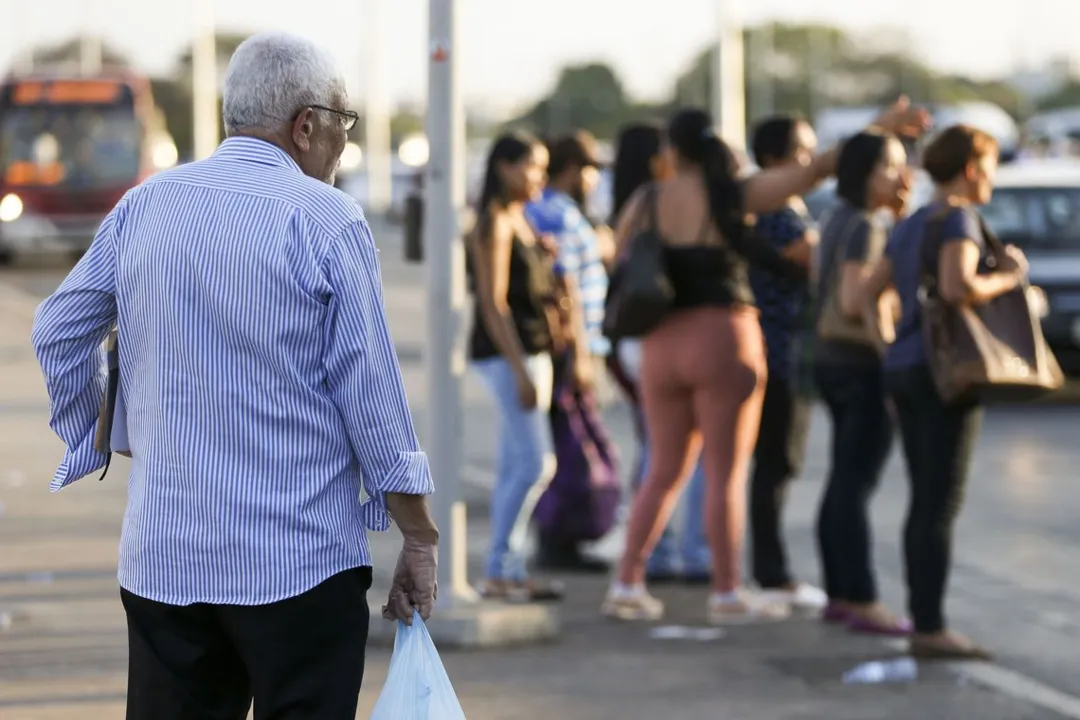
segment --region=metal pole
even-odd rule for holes
[[[365,210],[372,215],[382,215],[390,208],[392,187],[391,112],[387,78],[385,16],[385,0],[365,0],[366,14],[366,56],[365,151],[368,195]]]
[[[755,29],[751,34],[751,44],[750,54],[753,66],[751,69],[753,80],[752,90],[753,102],[752,118],[757,121],[775,114],[775,86],[773,72],[773,64],[775,49],[774,27],[772,22],[768,22]]]
[[[424,224],[425,263],[428,289],[426,374],[428,395],[426,443],[430,464],[437,480],[433,504],[434,517],[440,529],[439,604],[443,609],[477,600],[475,593],[468,584],[465,505],[461,498],[462,386],[465,370],[465,356],[461,333],[465,306],[465,255],[460,230],[465,198],[465,113],[459,84],[457,0],[429,0],[429,71],[427,133],[430,149],[425,181],[426,213]]]
[[[80,71],[83,76],[93,76],[100,73],[103,65],[103,51],[101,34],[102,28],[100,21],[102,16],[101,7],[102,0],[83,0],[84,22],[84,31],[80,39]]]
[[[742,18],[738,6],[739,0],[717,0],[717,34],[718,50],[714,56],[713,115],[719,122],[721,136],[735,150],[741,154],[746,148],[745,65]]]
[[[10,6],[11,20],[9,34],[9,47],[13,50],[12,63],[12,72],[17,75],[30,74],[34,69],[34,53],[32,47],[28,47],[23,51],[19,51],[20,44],[29,36],[29,25],[30,3],[15,2]]]
[[[203,159],[211,155],[217,147],[219,140],[218,87],[214,9],[214,0],[193,0],[194,37],[192,49],[192,77],[194,156],[196,160]]]

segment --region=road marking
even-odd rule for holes
[[[952,662],[944,664],[948,669],[965,680],[982,686],[1004,695],[1054,712],[1069,720],[1080,720],[1080,698],[1055,689],[1033,678],[995,664],[981,663]],[[883,644],[891,650],[903,652],[907,650],[907,642],[903,640],[886,640]]]
[[[1009,696],[1057,713],[1062,716],[1071,720],[1080,720],[1080,698],[1057,690],[1032,678],[997,665],[989,664],[978,664],[956,663],[949,665],[950,669],[969,681],[989,688]]]

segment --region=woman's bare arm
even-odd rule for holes
[[[479,224],[470,242],[475,268],[476,294],[480,309],[481,320],[493,343],[519,377],[526,374],[525,356],[507,300],[511,251],[513,240],[513,228],[508,218],[501,213],[492,213],[490,220]]]
[[[864,327],[870,330],[872,340],[881,351],[895,340],[896,306],[898,298],[891,288],[893,277],[892,264],[888,257],[882,257],[875,263],[869,266],[866,273],[862,275],[857,300],[858,310],[857,314],[861,317]]]
[[[939,292],[945,301],[955,304],[965,304],[978,305],[988,302],[1018,287],[1023,279],[1022,273],[1015,271],[998,272],[979,275],[978,270],[981,249],[973,238],[948,239],[942,246],[939,257]]]
[[[615,258],[620,257],[632,237],[644,227],[645,198],[651,185],[645,185],[637,189],[624,206],[619,215],[615,231]]]

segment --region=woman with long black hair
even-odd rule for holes
[[[512,132],[497,139],[491,148],[478,207],[476,229],[469,238],[468,247],[476,298],[470,348],[471,361],[494,397],[500,417],[497,479],[491,500],[491,540],[480,594],[491,599],[522,600],[556,599],[562,595],[557,587],[527,578],[524,554],[528,523],[536,503],[555,471],[549,417],[553,383],[552,353],[559,325],[548,318],[556,290],[552,251],[542,245],[525,218],[524,204],[540,194],[546,176],[547,152],[543,144],[530,137]]]
[[[671,522],[667,525],[647,564],[647,578],[652,584],[679,580],[689,583],[707,583],[711,574],[711,564],[700,509],[704,501],[704,474],[700,460],[696,465],[683,506],[683,525],[680,543]],[[628,201],[642,186],[669,179],[675,174],[670,154],[665,151],[665,139],[662,124],[640,123],[625,127],[618,137],[613,168],[613,201],[612,226],[617,226]],[[634,412],[635,426],[640,452],[632,477],[632,485],[636,491],[642,482],[648,460],[649,448],[640,401],[641,339],[627,338],[617,342],[608,358],[609,369],[630,400]]]

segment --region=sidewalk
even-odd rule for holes
[[[555,644],[443,656],[470,720],[529,720],[558,717],[574,720],[872,720],[877,719],[1054,720],[1058,717],[959,680],[948,667],[924,667],[918,684],[853,688],[839,683],[841,673],[860,662],[891,655],[881,641],[856,638],[809,619],[768,626],[730,628],[724,638],[710,642],[652,640],[648,628],[603,622],[597,613],[606,580],[568,578],[569,599],[563,609],[563,636]],[[104,483],[87,479],[58,494],[48,494],[47,483],[62,448],[47,427],[47,398],[28,342],[32,304],[0,286],[0,707],[0,720],[117,720],[123,716],[127,640],[115,582],[116,549],[126,490],[126,461],[118,460]],[[675,588],[659,591],[670,607],[665,624],[701,625],[704,617],[704,591]],[[367,718],[385,676],[388,651],[372,649],[358,718]],[[399,541],[393,531],[373,537],[377,587],[383,587]],[[469,548],[474,579],[487,532],[487,519],[475,512],[470,517]],[[797,531],[799,540],[808,540],[805,525]],[[801,559],[811,548],[795,548]],[[423,399],[410,388],[414,404]]]

